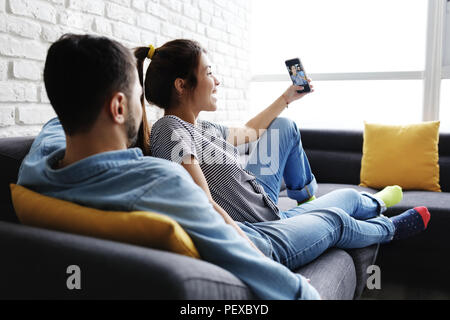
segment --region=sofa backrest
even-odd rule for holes
[[[304,129],[301,131],[303,146],[308,156],[312,169],[319,183],[359,184],[362,154],[363,133],[359,131]],[[0,221],[18,222],[11,203],[9,184],[17,181],[18,170],[23,159],[28,152],[35,137],[16,137],[12,138],[0,138]],[[450,192],[450,134],[441,134],[439,144],[440,183],[442,191]]]
[[[16,183],[20,165],[23,159],[28,152],[35,137],[17,137],[13,138],[4,138],[0,139],[0,216],[0,220],[11,222],[19,222],[16,216],[12,205],[9,184],[12,183]]]
[[[363,131],[357,131],[311,129],[301,129],[303,147],[309,159],[313,173],[319,183],[329,183],[360,184],[360,176],[363,141]],[[439,139],[439,155],[440,177],[440,183],[442,191],[446,192],[450,192],[450,133],[441,133]]]

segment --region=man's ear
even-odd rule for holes
[[[176,78],[174,84],[176,90],[178,95],[182,95],[185,91],[185,82],[184,80],[180,78]]]
[[[125,112],[126,114],[127,101],[126,96],[121,92],[118,92],[114,93],[109,103],[108,111],[113,121],[119,124],[121,124],[125,123],[126,117]]]

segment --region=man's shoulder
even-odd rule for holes
[[[127,188],[135,190],[135,195],[134,200],[130,205],[130,210],[136,210],[153,211],[163,213],[176,218],[181,213],[185,214],[188,211],[201,216],[209,211],[209,202],[204,192],[193,180],[189,173],[184,169],[182,165],[163,159],[152,157],[144,157],[139,165],[126,173],[127,177],[123,179],[129,184]]]
[[[161,158],[150,156],[144,156],[138,161],[137,165],[133,165],[133,171],[137,171],[140,174],[151,176],[160,180],[167,178],[172,178],[176,176],[180,176],[184,178],[191,177],[184,168],[180,164]]]

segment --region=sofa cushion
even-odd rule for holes
[[[302,137],[302,143],[309,160],[313,172],[318,182],[324,183],[359,184],[363,141],[363,131],[351,130],[301,129]],[[440,180],[441,191],[450,192],[450,133],[440,133],[439,138],[439,158]]]
[[[447,213],[450,223],[450,193],[446,192],[440,192],[440,193],[428,191],[407,191],[403,190],[403,198],[400,203],[388,209],[385,214],[387,216],[391,216],[396,215],[416,206],[426,206],[432,215],[432,221],[435,214],[439,215]],[[342,184],[330,184],[320,183],[318,190],[317,195],[321,196],[334,190],[345,188],[349,188],[361,191],[365,191],[373,194],[379,191],[378,190],[354,185]]]
[[[325,150],[308,150],[304,149],[308,157],[312,171],[318,182],[355,184],[357,186],[360,182],[360,175],[362,154],[359,152],[349,151],[345,152],[341,151]]]
[[[176,221],[167,216],[151,212],[129,212],[107,211],[90,208],[66,201],[42,195],[21,186],[12,184],[11,190],[14,207],[20,220],[23,224],[72,233],[86,235],[170,251],[192,257],[199,258],[199,254],[193,242],[189,236]]]
[[[0,263],[0,299],[193,299],[255,299],[251,291],[245,284],[232,274],[224,269],[205,261],[169,252],[112,241],[22,225],[0,222],[0,252],[2,252],[2,263]],[[66,272],[67,267],[75,264],[81,268],[81,290],[67,290],[66,281],[69,276]]]
[[[361,186],[379,188],[391,185],[398,185],[407,190],[418,190],[441,191],[439,183],[438,147],[439,133],[439,121],[433,121],[416,124],[404,125],[386,125],[365,123],[362,164],[361,165]]]

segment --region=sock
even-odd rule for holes
[[[379,192],[373,195],[381,199],[385,204],[387,208],[391,207],[398,203],[402,200],[403,196],[402,189],[400,186],[396,185],[392,186],[388,186]]]
[[[312,201],[316,199],[316,198],[314,195],[308,199],[305,200],[301,202],[297,201],[298,206],[299,205]]]
[[[394,235],[393,240],[397,240],[404,239],[419,233],[426,229],[430,218],[430,213],[426,207],[414,207],[416,208],[410,209],[399,215],[390,218],[394,225],[396,230]]]

